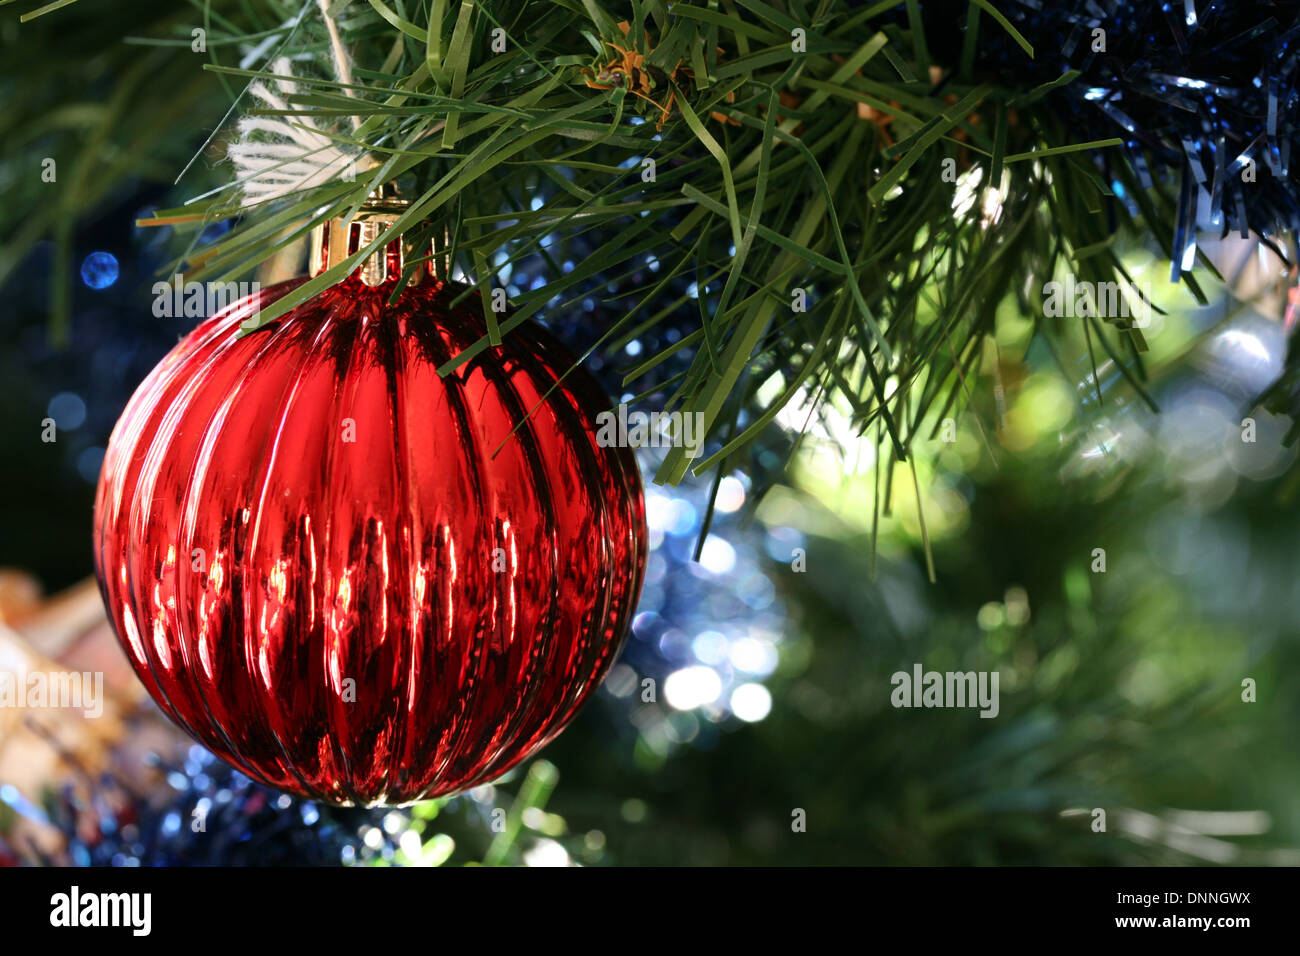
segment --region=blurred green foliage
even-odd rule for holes
[[[1272,485],[1254,485],[1214,511],[1203,512],[1166,483],[1157,459],[1146,467],[1063,485],[1057,474],[1061,456],[1003,456],[1002,468],[974,470],[965,529],[934,542],[939,583],[927,584],[920,550],[883,547],[877,577],[870,579],[870,535],[808,494],[781,489],[783,518],[823,530],[808,543],[806,572],[782,571],[779,578],[792,619],[766,720],[725,733],[711,749],[682,749],[655,772],[643,772],[599,739],[609,734],[592,712],[547,751],[563,774],[551,806],[575,832],[596,828],[608,834],[609,861],[622,864],[1006,864],[1295,863],[1300,826],[1295,797],[1300,767],[1294,746],[1299,701],[1295,516],[1279,515]],[[1002,712],[983,720],[974,709],[894,709],[889,676],[918,662],[928,670],[999,670]],[[1265,812],[1269,823],[1264,834],[1208,837],[1178,832],[1179,811]],[[1107,832],[1093,833],[1093,808],[1106,809]],[[1107,571],[1093,573],[1093,548],[1106,549]],[[1257,683],[1257,702],[1243,703],[1242,679]],[[806,810],[807,832],[792,832],[792,812]]]

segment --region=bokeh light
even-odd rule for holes
[[[81,277],[85,285],[92,289],[99,290],[107,288],[112,285],[118,280],[120,271],[117,258],[111,253],[102,251],[91,252],[83,261],[80,270]]]

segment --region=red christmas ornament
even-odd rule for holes
[[[345,281],[290,311],[271,328],[238,338],[239,323],[304,280],[286,282],[239,301],[198,326],[155,368],[132,397],[109,442],[95,504],[95,564],[109,615],[138,675],[161,708],[204,745],[259,782],[330,803],[401,804],[459,791],[499,776],[556,736],[597,686],[620,648],[642,583],[646,543],[642,486],[630,451],[597,445],[595,415],[609,403],[583,369],[567,372],[573,359],[540,327],[523,325],[443,379],[435,369],[486,334],[478,296],[450,304],[463,289],[423,275],[389,306],[402,252],[395,242]],[[331,227],[316,253],[318,266],[376,235],[371,221]]]

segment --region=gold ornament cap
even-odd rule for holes
[[[410,208],[412,202],[398,196],[391,183],[375,191],[352,217],[332,217],[311,230],[309,273],[313,278],[373,242]],[[378,287],[401,276],[408,261],[422,261],[422,266],[413,271],[409,284],[415,285],[440,279],[446,270],[437,268],[438,245],[431,239],[426,247],[417,248],[402,236],[376,250],[362,262],[356,273],[363,285]]]

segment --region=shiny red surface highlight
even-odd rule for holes
[[[450,307],[460,289],[432,281],[408,289],[389,307],[392,283],[370,289],[354,276],[291,311],[271,328],[237,338],[240,322],[303,280],[266,289],[201,323],[148,375],[123,412],[107,448],[95,506],[95,561],[109,616],[137,673],[157,703],[197,740],[247,774],[280,789],[334,803],[401,804],[463,790],[496,777],[556,736],[600,682],[621,646],[641,587],[647,550],[643,494],[635,459],[627,449],[597,446],[595,415],[610,405],[588,373],[576,368],[546,397],[573,360],[544,330],[526,323],[443,379],[435,369],[485,334],[477,293]]]

